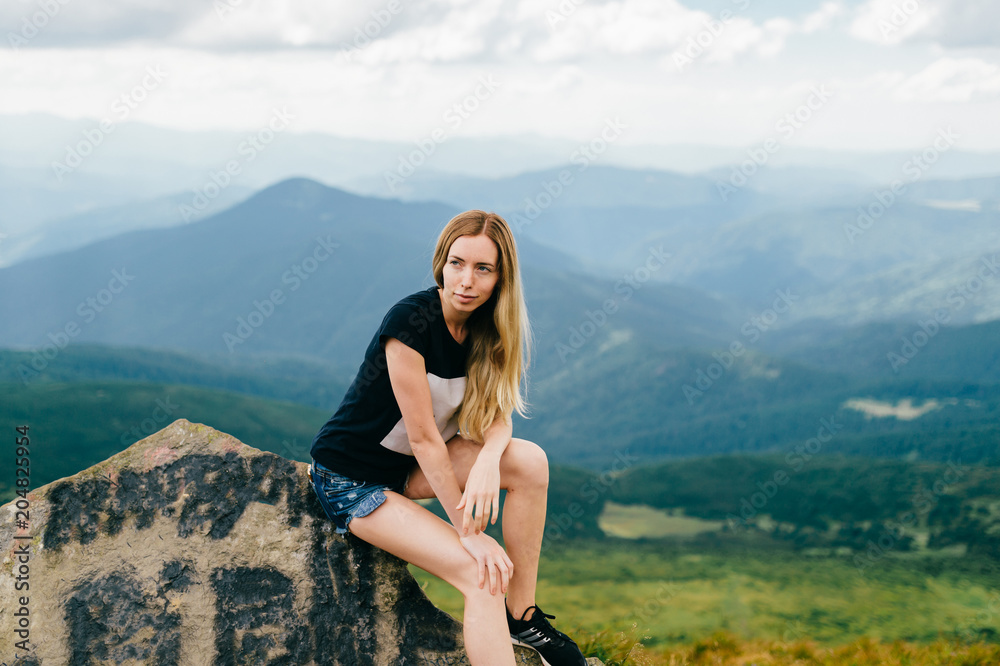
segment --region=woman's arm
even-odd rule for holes
[[[513,563],[503,549],[494,539],[478,531],[470,535],[466,526],[458,528],[463,520],[463,513],[457,508],[462,495],[452,467],[447,447],[433,419],[433,406],[423,356],[397,339],[389,338],[385,344],[388,371],[392,388],[400,409],[412,451],[439,501],[457,530],[462,545],[477,562],[480,589],[489,578],[491,594],[506,593],[509,580],[513,573]],[[493,447],[498,447],[501,438],[497,437]]]
[[[498,416],[484,434],[484,444],[468,476],[465,491],[457,508],[464,509],[462,529],[466,531],[471,523],[476,533],[485,529],[488,524],[495,524],[500,514],[500,474],[499,467],[501,458],[512,436],[512,424],[509,417]]]
[[[433,407],[423,355],[393,337],[385,342],[387,365],[392,388],[401,412],[411,449],[421,469],[426,476],[435,494],[454,526],[461,526],[463,515],[457,507],[462,495],[452,467],[446,444],[437,428],[433,415]],[[467,530],[459,529],[460,534],[466,534]]]

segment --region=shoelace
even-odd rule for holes
[[[558,639],[557,647],[570,639],[567,635],[555,629],[548,621],[548,619],[555,619],[555,615],[547,614],[536,605],[528,608],[522,616],[522,619],[533,607],[536,612],[532,615],[531,619],[526,621],[530,627],[534,627],[546,635],[553,635]]]

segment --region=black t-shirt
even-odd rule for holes
[[[389,310],[371,341],[356,377],[336,412],[321,429],[313,441],[310,454],[319,463],[335,472],[354,479],[382,483],[399,483],[415,464],[400,410],[391,386],[385,358],[385,341],[394,337],[423,355],[432,398],[434,419],[445,442],[458,432],[457,409],[463,398],[466,380],[466,348],[452,337],[444,319],[437,286],[404,297]]]

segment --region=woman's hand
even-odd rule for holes
[[[464,511],[461,534],[468,535],[470,524],[476,534],[482,532],[488,524],[495,524],[500,514],[500,482],[499,457],[483,449],[479,454],[468,475],[465,490],[456,509]]]
[[[460,536],[460,541],[465,548],[477,561],[480,590],[484,586],[487,574],[489,577],[491,594],[496,594],[498,579],[500,584],[500,593],[506,594],[509,581],[513,573],[513,564],[504,549],[494,539],[483,532],[466,536]]]

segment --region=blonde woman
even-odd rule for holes
[[[495,214],[473,209],[451,219],[439,236],[432,261],[436,286],[405,297],[390,309],[370,343],[357,376],[333,417],[324,425],[312,443],[310,472],[318,498],[339,533],[349,532],[437,576],[456,587],[464,597],[464,636],[467,655],[473,666],[515,664],[512,642],[535,648],[548,666],[583,665],[585,660],[574,642],[551,626],[534,598],[545,516],[548,475],[547,456],[535,443],[512,437],[511,413],[525,411],[520,387],[530,348],[530,334],[514,239],[506,220]],[[505,548],[482,530],[499,517],[500,488],[507,489],[502,526]],[[451,522],[446,522],[412,500],[437,497]]]

